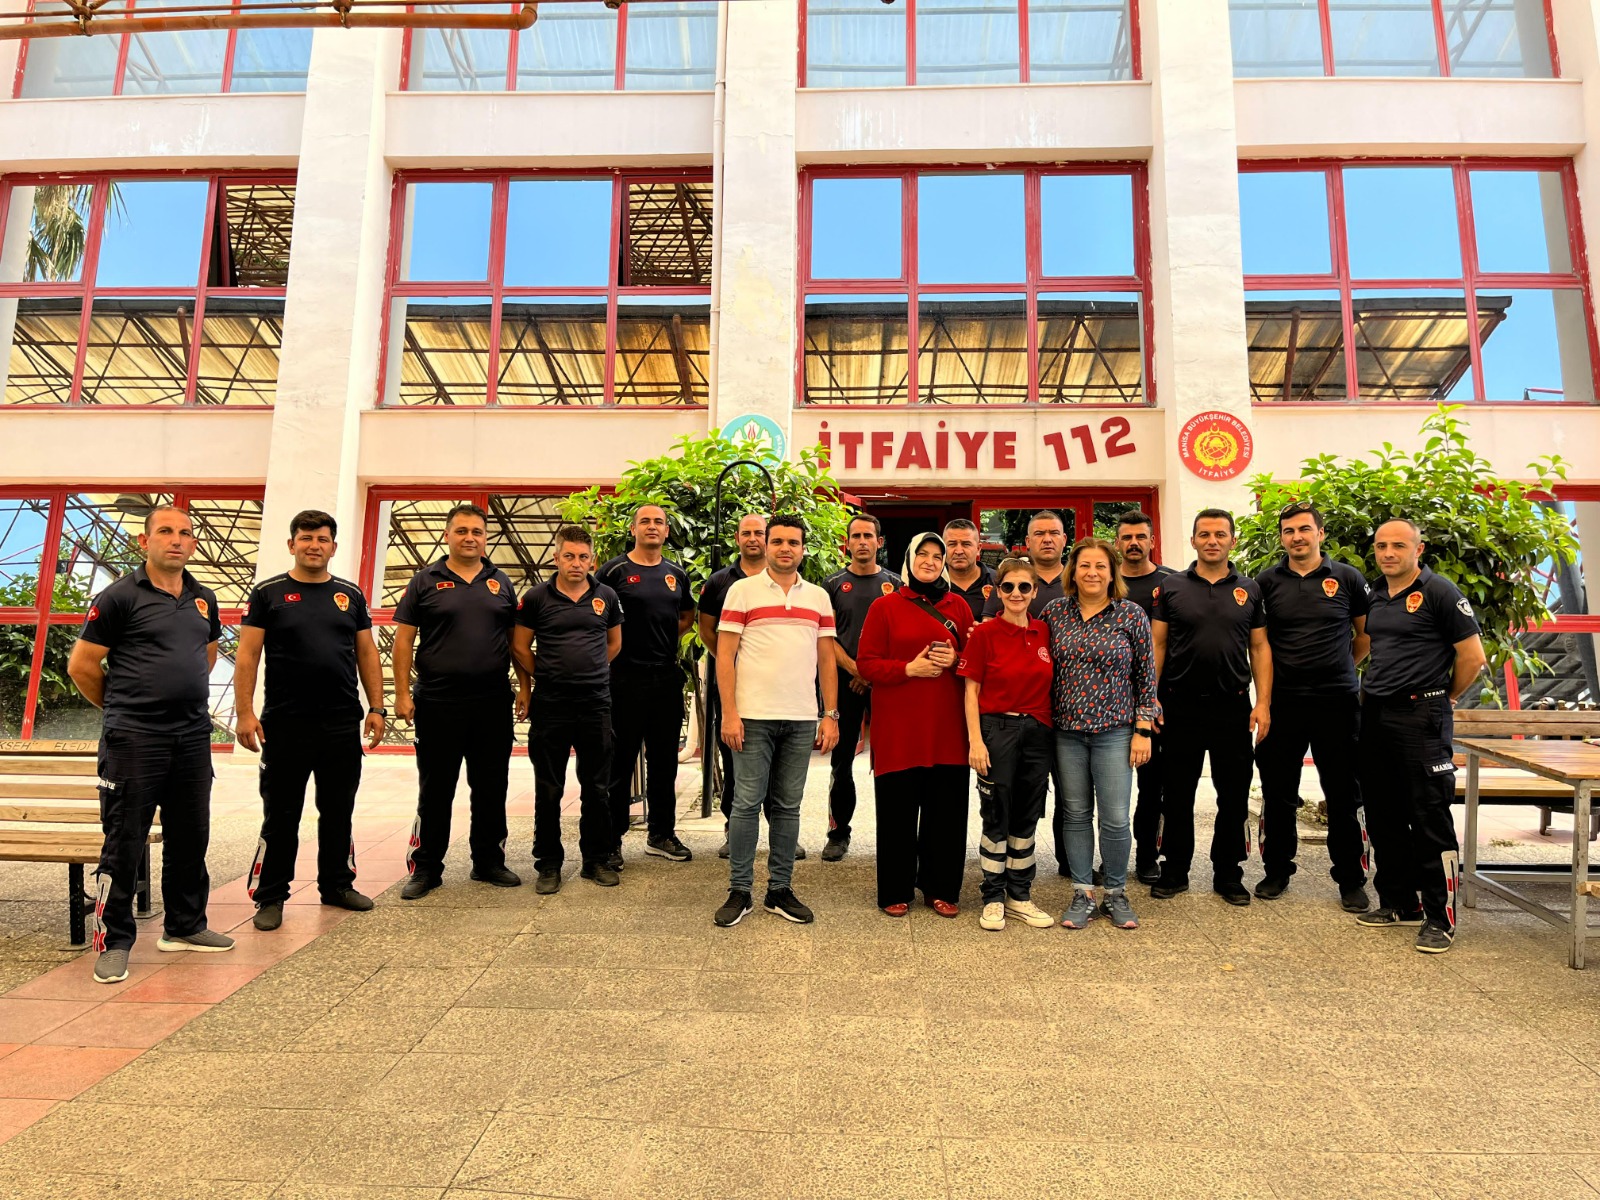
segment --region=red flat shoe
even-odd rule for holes
[[[926,900],[927,906],[933,909],[937,915],[946,918],[956,918],[959,914],[959,906],[954,903],[938,899]]]
[[[905,903],[895,903],[883,907],[882,910],[887,916],[898,918],[905,917],[909,910],[909,904]]]

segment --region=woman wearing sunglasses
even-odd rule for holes
[[[888,916],[904,917],[919,887],[927,905],[944,917],[956,917],[965,858],[968,781],[968,750],[957,664],[974,621],[969,603],[951,590],[945,574],[945,545],[938,535],[929,531],[911,539],[904,568],[905,585],[874,602],[866,613],[856,657],[858,671],[872,687],[872,753],[877,821],[877,903]]]
[[[1041,615],[1049,629],[1054,667],[1053,701],[1058,775],[1062,784],[1066,849],[1075,894],[1060,923],[1068,929],[1083,929],[1095,915],[1106,915],[1117,928],[1134,929],[1139,923],[1124,890],[1132,840],[1129,819],[1133,770],[1150,759],[1150,734],[1157,712],[1153,647],[1149,622],[1139,605],[1129,600],[1118,570],[1119,556],[1111,543],[1092,537],[1080,540],[1071,551],[1064,573],[1067,594],[1049,604]],[[1104,893],[1097,911],[1093,889],[1094,834],[1091,817],[1098,806]]]
[[[996,571],[1001,613],[973,629],[958,671],[966,679],[965,710],[971,765],[977,772],[981,832],[980,847],[982,910],[978,923],[984,930],[1001,931],[1010,915],[1033,927],[1050,928],[1056,921],[1030,900],[1036,871],[1035,830],[1044,810],[1055,749],[1051,717],[1052,663],[1046,624],[1028,613],[1039,579],[1031,562],[1007,558]]]

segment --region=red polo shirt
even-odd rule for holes
[[[981,713],[1025,713],[1047,725],[1052,725],[1051,688],[1053,671],[1048,628],[1042,620],[1033,617],[1025,628],[999,618],[992,618],[974,628],[958,666],[959,675],[980,683],[979,708]]]

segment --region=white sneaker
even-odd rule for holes
[[[1005,916],[1007,906],[999,902],[992,902],[984,905],[979,918],[980,928],[990,931],[999,931],[1005,928],[1006,921]]]
[[[1018,900],[1007,898],[1004,904],[1004,910],[1007,915],[1016,917],[1033,928],[1053,928],[1056,919],[1042,910],[1030,900]]]

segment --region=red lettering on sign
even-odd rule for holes
[[[941,429],[935,436],[935,466],[939,469],[946,469],[949,464],[949,434]]]
[[[1131,433],[1130,423],[1126,417],[1117,416],[1106,419],[1101,425],[1100,430],[1108,439],[1105,445],[1105,452],[1108,458],[1136,453],[1136,446],[1129,440]]]
[[[892,453],[893,447],[893,433],[885,431],[875,431],[870,434],[871,456],[871,465],[875,468],[884,467]]]
[[[999,469],[1014,469],[1016,465],[1015,449],[1016,437],[1015,432],[995,432],[993,446],[994,454],[994,468]]]
[[[970,469],[976,469],[979,465],[977,459],[982,446],[988,435],[987,431],[972,433],[957,430],[956,438],[963,451],[965,466]]]
[[[913,467],[931,469],[931,464],[922,433],[913,430],[907,434],[903,443],[900,454],[896,462],[896,469],[907,469]]]
[[[854,469],[858,466],[857,457],[857,450],[864,442],[864,434],[853,431],[844,431],[839,434],[839,443],[844,453],[844,469]]]

